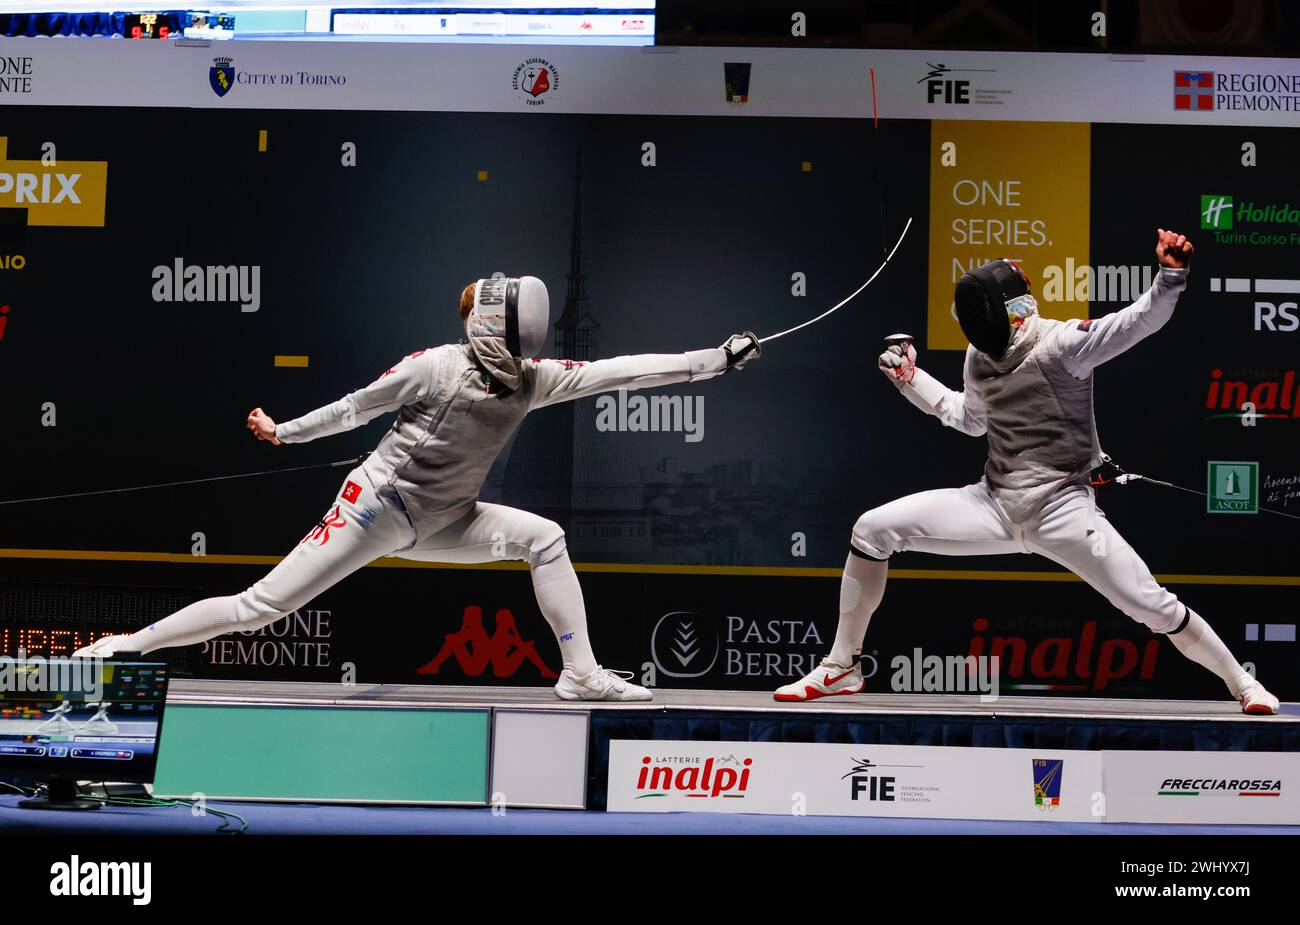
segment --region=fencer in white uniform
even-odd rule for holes
[[[349,474],[322,521],[265,577],[240,594],[201,600],[134,634],[103,637],[75,654],[89,657],[194,644],[229,632],[257,630],[285,617],[357,569],[385,555],[453,564],[522,559],[528,563],[539,607],[555,633],[565,663],[555,693],[567,700],[649,700],[650,691],[629,681],[630,674],[601,668],[591,649],[582,594],[559,524],[534,514],[477,500],[490,466],[530,410],[611,390],[646,388],[711,378],[760,355],[754,335],[734,335],[722,347],[675,354],[625,356],[589,362],[530,358],[542,347],[550,319],[545,285],[535,277],[480,280],[463,290],[460,307],[469,341],[411,353],[365,388],[295,420],[277,424],[259,408],[249,415],[248,426],[258,438],[275,444],[303,442],[353,429],[385,413],[397,412],[397,419],[371,455]]]
[[[1095,320],[1062,322],[1038,316],[1027,277],[1011,260],[995,261],[965,275],[955,288],[958,321],[971,344],[965,355],[962,392],[952,391],[915,365],[915,349],[894,344],[880,358],[879,367],[908,400],[946,425],[971,436],[988,435],[989,453],[982,481],[965,487],[926,491],[901,498],[863,514],[853,529],[841,586],[838,629],[832,651],[819,668],[775,693],[776,700],[801,701],[864,690],[859,658],[870,619],[883,597],[890,556],[902,550],[948,555],[1037,553],[1075,572],[1125,614],[1170,639],[1184,655],[1220,676],[1246,713],[1276,714],[1279,701],[1241,666],[1206,621],[1157,582],[1146,565],[1096,506],[1089,473],[1103,462],[1093,415],[1093,370],[1161,328],[1169,320],[1185,283],[1192,246],[1184,236],[1160,229],[1156,250],[1161,269],[1151,288],[1129,307]]]

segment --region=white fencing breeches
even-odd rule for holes
[[[432,562],[467,563],[514,560],[529,561],[536,583],[547,586],[541,600],[544,614],[563,640],[566,665],[573,658],[581,668],[590,662],[583,601],[567,557],[563,531],[557,523],[528,512],[480,501],[468,506],[463,516],[425,541],[416,543],[416,534],[399,501],[381,499],[370,480],[359,467],[350,473],[338,498],[326,515],[270,573],[240,594],[199,601],[117,643],[113,649],[145,651],[197,643],[229,632],[258,630],[297,610],[348,575],[380,557],[394,556]]]
[[[1038,512],[1021,525],[1009,522],[982,482],[960,488],[926,491],[901,498],[864,513],[853,528],[851,543],[857,550],[875,559],[886,559],[898,551],[917,551],[948,555],[984,555],[1014,553],[1036,553],[1052,560],[1080,576],[1122,612],[1160,634],[1176,630],[1189,615],[1185,605],[1157,582],[1146,565],[1096,506],[1090,486],[1070,485],[1050,497]]]

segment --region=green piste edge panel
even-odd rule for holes
[[[154,794],[188,798],[199,792],[207,797],[282,800],[486,804],[490,714],[488,710],[385,709],[240,705],[175,705],[166,708]]]

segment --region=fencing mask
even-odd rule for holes
[[[536,277],[527,276],[519,278],[496,278],[480,279],[475,283],[473,308],[466,320],[466,329],[470,345],[479,359],[503,384],[512,389],[517,386],[519,373],[518,359],[537,357],[544,342],[549,324],[549,298],[545,284]]]
[[[1013,324],[1018,325],[1036,311],[1036,301],[1031,294],[1028,278],[1015,263],[1003,257],[972,270],[962,276],[955,287],[955,310],[962,332],[976,349],[996,360],[1005,354],[1012,338]]]

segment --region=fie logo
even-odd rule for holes
[[[1233,228],[1233,200],[1231,196],[1223,195],[1202,195],[1200,209],[1202,229],[1217,230],[1229,230]]]

